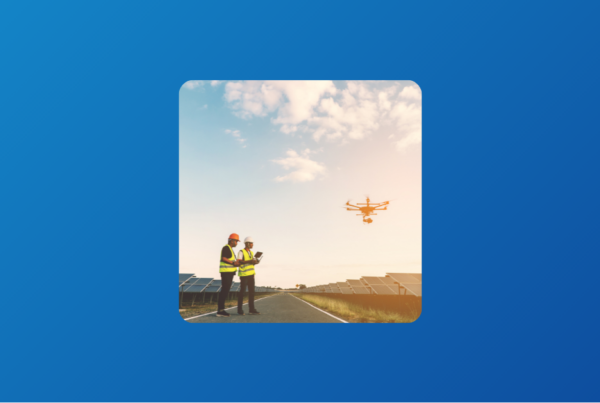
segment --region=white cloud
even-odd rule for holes
[[[281,182],[285,181],[298,182],[306,182],[311,181],[323,176],[326,172],[326,167],[322,164],[310,159],[309,155],[316,152],[306,149],[300,154],[293,150],[290,150],[286,152],[287,157],[273,161],[287,170],[293,170],[288,175],[275,177],[275,181]]]
[[[276,108],[280,106],[282,94],[278,88],[278,81],[273,85],[268,82],[254,81],[247,81],[243,82],[230,82],[225,85],[225,99],[230,102],[238,117],[248,119],[254,116],[266,116],[267,113],[273,112]]]
[[[241,137],[241,132],[238,130],[225,129],[225,133],[231,134],[242,146],[242,148],[246,148],[246,146],[244,143],[248,140]]]
[[[385,111],[387,111],[391,109],[391,103],[388,98],[388,94],[385,92],[380,92],[378,95],[379,102],[379,106],[380,110]]]
[[[203,81],[197,80],[190,80],[183,84],[183,88],[190,89],[190,90],[193,89],[200,87],[201,87],[204,85]]]
[[[272,124],[278,125],[281,132],[290,135],[296,135],[300,132],[308,132],[317,143],[323,139],[331,142],[338,141],[343,145],[350,140],[358,140],[371,136],[382,126],[392,126],[396,128],[398,141],[394,139],[396,146],[400,149],[421,141],[421,92],[418,86],[413,83],[403,87],[399,82],[378,82],[348,81],[345,89],[337,89],[332,81],[243,81],[241,82],[228,82],[225,87],[225,98],[238,117],[247,119],[275,114],[271,119]]]
[[[390,113],[390,117],[394,120],[400,136],[400,140],[395,142],[397,149],[401,151],[406,149],[409,145],[421,143],[422,139],[421,128],[421,106],[413,103],[400,102],[394,107]]]
[[[321,96],[328,94],[335,94],[336,88],[332,81],[284,81],[278,82],[277,86],[289,101],[283,104],[279,109],[277,118],[272,121],[276,124],[291,124],[295,125],[307,120],[313,116],[315,107],[318,106]]]
[[[422,141],[421,133],[420,131],[418,132],[412,132],[410,133],[400,140],[396,142],[396,147],[399,151],[403,151],[411,145],[416,144],[420,144]]]
[[[280,131],[286,134],[290,134],[296,132],[298,128],[297,126],[283,125],[280,129]]]
[[[296,125],[311,117],[313,109],[317,106],[322,95],[337,92],[333,82],[329,81],[246,81],[242,82],[228,82],[225,87],[225,98],[236,112],[237,116],[246,119],[256,116],[265,116],[269,113],[278,110],[277,117],[273,119],[273,123],[283,125],[288,130],[294,131],[290,125]]]
[[[223,82],[222,80],[213,80],[209,83],[214,87],[217,86]]]
[[[403,98],[407,100],[420,101],[421,101],[422,97],[420,88],[416,85],[406,86],[401,92],[400,91],[399,98]]]

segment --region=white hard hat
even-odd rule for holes
[[[244,243],[251,242],[253,243],[253,238],[251,237],[247,237],[244,239]]]

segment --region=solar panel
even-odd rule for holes
[[[197,285],[199,285],[198,282],[199,279],[197,278],[190,278],[187,283],[183,284],[183,291],[186,292],[187,292],[190,287]],[[205,287],[204,285],[203,288]]]
[[[421,297],[422,295],[422,285],[420,284],[403,284],[404,286],[407,290],[407,295],[413,295]]]
[[[209,285],[214,286],[221,286],[222,284],[222,280],[215,280]]]
[[[398,294],[396,291],[396,293],[386,285],[382,284],[381,285],[375,284],[371,286],[375,294],[382,295],[391,295]]]
[[[343,288],[340,288],[342,294],[353,294],[353,292],[351,288],[347,287]]]
[[[186,290],[186,289],[195,284],[200,279],[193,277],[191,278],[190,278],[182,285],[184,293]]]
[[[214,293],[219,291],[221,287],[219,284],[219,286],[209,285],[205,290],[206,293]]]
[[[348,287],[348,284],[345,282],[337,282],[336,285],[341,288]]]
[[[179,273],[179,284],[180,286],[190,278],[194,276],[194,274],[185,274]]]
[[[191,285],[193,286],[189,286],[184,289],[184,292],[201,292],[208,286],[204,285]]]
[[[359,280],[346,280],[347,284],[353,287],[356,286],[358,286],[361,287],[365,285]]]
[[[421,282],[422,282],[422,274],[420,273],[408,273],[412,276],[416,278]]]
[[[377,277],[364,277],[364,275],[361,279],[369,285],[380,284],[384,284],[382,280],[381,282],[381,279]]]
[[[397,286],[393,279],[389,277],[377,277],[385,284],[390,285]]]
[[[199,281],[196,282],[196,285],[207,285],[211,283],[214,279],[212,278],[199,278]]]
[[[403,284],[419,284],[422,282],[421,281],[409,274],[405,273],[387,273],[387,276],[390,277],[396,282]]]
[[[371,294],[371,293],[367,287],[352,287],[354,294]]]
[[[397,295],[400,293],[402,295],[404,295],[406,292],[403,285],[400,285],[396,283],[392,284],[388,284],[387,286]]]

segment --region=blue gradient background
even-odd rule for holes
[[[236,3],[218,6],[184,1],[173,7],[159,2],[102,2],[3,3],[0,7],[1,66],[0,167],[2,174],[0,400],[17,401],[445,401],[598,401],[598,305],[598,143],[598,2],[545,2],[481,4],[477,2],[388,2]],[[179,318],[174,280],[178,269],[178,91],[188,79],[411,79],[423,89],[423,264],[425,297],[422,317],[411,325],[293,325],[201,326],[187,324]]]

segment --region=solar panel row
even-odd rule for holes
[[[180,274],[179,273],[180,291],[181,292],[187,293],[196,292],[215,293],[220,291],[222,284],[222,280],[216,280],[212,278],[200,278],[194,277],[194,274]],[[277,290],[271,287],[256,286],[255,288],[255,292],[276,292]],[[233,282],[229,292],[239,292],[241,288],[241,283],[237,282]]]
[[[185,283],[188,279],[194,276],[193,274],[181,274],[180,272],[179,277],[179,282],[180,286]]]
[[[405,295],[422,296],[421,273],[386,273],[386,277],[365,276],[358,280],[350,279],[345,282],[330,283],[325,285],[318,285],[305,288],[300,292],[313,293],[327,293],[350,294],[400,295]]]

